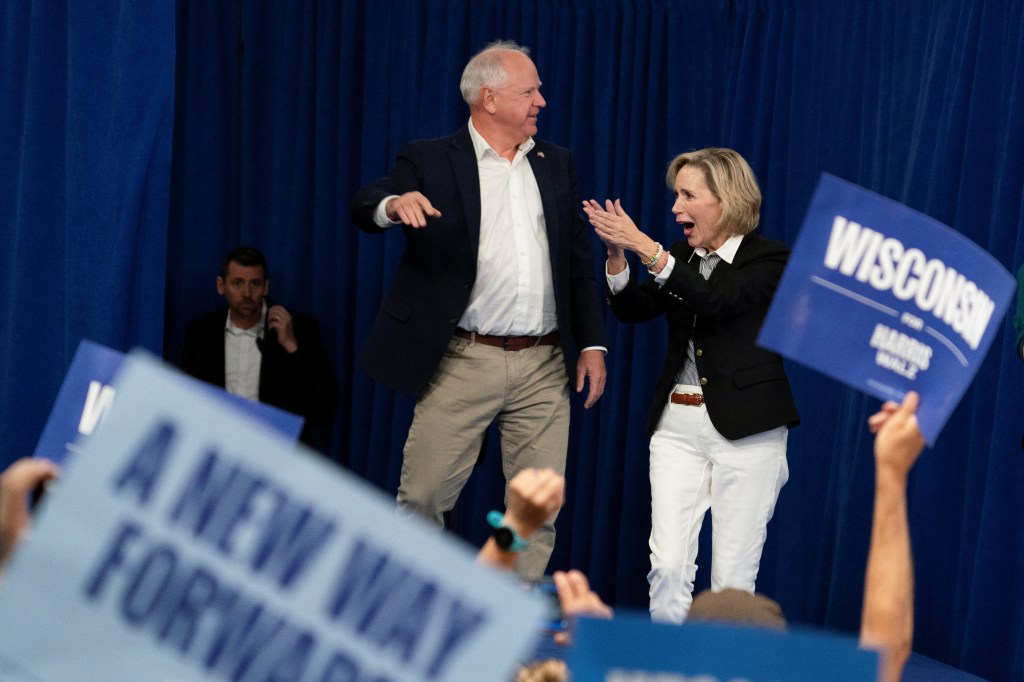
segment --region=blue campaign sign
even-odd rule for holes
[[[102,425],[84,443],[82,453],[68,461],[58,482],[40,504],[31,534],[13,556],[0,591],[0,679],[5,681],[127,680],[230,680],[234,682],[337,682],[496,681],[507,679],[518,659],[532,648],[545,605],[508,576],[476,564],[471,548],[417,519],[396,512],[394,500],[307,449],[290,443],[263,423],[223,402],[181,375],[134,353],[126,359],[114,383],[117,395]]]
[[[36,447],[34,456],[47,458],[61,464],[82,447],[82,443],[99,425],[113,403],[116,394],[113,381],[125,358],[124,354],[88,340],[82,340],[77,349]],[[196,382],[200,390],[209,391],[247,411],[293,441],[297,439],[302,430],[303,418],[269,405],[249,401],[204,383]]]
[[[762,628],[703,624],[670,625],[651,622],[647,614],[626,614],[610,620],[580,619],[574,637],[574,647],[567,661],[574,679],[609,682],[659,682],[690,680],[704,682],[818,682],[825,679],[834,682],[864,682],[877,679],[878,653],[858,649],[856,640],[848,637],[800,631],[779,632]]]
[[[758,339],[758,343],[880,399],[899,401],[909,389],[922,395],[917,418],[926,441],[932,445],[976,373],[999,328],[1013,292],[1014,279],[995,258],[952,229],[905,206],[825,173],[819,181],[790,259]]]

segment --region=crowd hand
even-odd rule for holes
[[[564,477],[552,469],[526,468],[514,476],[508,485],[508,502],[504,518],[505,522],[513,527],[522,537],[528,538],[560,509],[564,501]]]
[[[889,400],[884,404],[879,412],[868,418],[869,429],[876,434],[875,445],[875,455],[877,466],[886,469],[903,476],[907,475],[924,447],[924,438],[920,431],[916,413],[920,400],[919,394],[909,390],[904,397],[901,405]]]
[[[613,610],[591,589],[586,575],[577,570],[571,570],[567,572],[557,571],[553,575],[562,612],[565,617],[570,620],[580,616],[603,618],[612,618]],[[555,643],[562,646],[571,645],[571,636],[569,630],[555,634]]]
[[[276,332],[278,342],[286,352],[293,353],[298,349],[298,345],[294,332],[292,315],[283,306],[275,305],[268,309],[267,315],[268,323],[268,328]]]
[[[385,206],[386,216],[393,222],[399,222],[414,228],[424,228],[427,224],[427,218],[441,218],[441,212],[432,206],[431,202],[419,191],[411,191],[389,200]]]
[[[57,477],[59,470],[58,465],[47,459],[32,457],[18,459],[0,475],[0,570],[5,564],[11,549],[27,534],[30,524],[29,495],[40,484]]]

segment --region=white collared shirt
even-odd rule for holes
[[[724,261],[731,264],[743,239],[743,235],[731,235],[715,253]],[[615,275],[608,274],[606,265],[606,277],[611,294],[617,294],[625,288],[629,280],[629,266],[627,261],[626,267],[622,272]],[[654,279],[657,284],[662,285],[667,281],[675,265],[675,259],[670,252],[666,265]],[[690,258],[695,254],[703,259],[709,253],[704,247],[696,247]]]
[[[259,400],[259,385],[262,354],[258,346],[264,336],[265,320],[267,307],[264,301],[260,322],[248,329],[241,329],[232,322],[229,310],[225,326],[224,340],[225,360],[225,388],[228,392],[255,401]]]
[[[540,192],[527,155],[536,144],[531,137],[521,145],[511,163],[502,157],[483,139],[470,121],[469,129],[478,163],[481,202],[480,241],[477,257],[477,275],[467,308],[458,325],[465,329],[498,336],[543,335],[558,328],[545,219]]]
[[[526,154],[536,145],[532,137],[521,144],[512,163],[502,157],[481,137],[470,120],[469,129],[478,166],[481,204],[480,228],[476,278],[467,307],[459,321],[459,326],[470,331],[501,336],[538,336],[557,330],[557,317],[545,219],[539,188]],[[378,205],[374,215],[375,224],[383,227],[396,224],[388,219],[384,208],[393,195],[384,198]]]
[[[688,344],[687,355],[675,378],[675,383],[681,385],[699,385],[699,377],[695,362],[695,355],[692,334]],[[722,260],[731,264],[743,239],[743,235],[731,235],[715,252]],[[606,278],[612,294],[617,294],[625,288],[629,281],[629,263],[622,272],[615,275],[608,274],[606,265]],[[659,286],[663,285],[668,278],[675,264],[675,259],[670,253],[667,262],[662,271],[653,279]],[[709,251],[703,247],[696,247],[690,257],[691,261],[694,254],[703,259],[708,255]]]

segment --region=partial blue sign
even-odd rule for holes
[[[293,445],[262,423],[214,398],[184,377],[138,355],[130,355],[115,380],[117,396],[104,420],[41,503],[31,535],[13,556],[0,593],[0,677],[4,681],[189,680],[328,682],[500,681],[509,678],[518,658],[531,648],[545,604],[505,574],[477,565],[471,548],[417,519],[397,513],[394,500],[305,448]]]
[[[950,228],[907,207],[827,174],[822,174],[788,264],[757,342],[880,399],[899,401],[909,389],[922,395],[917,418],[926,441],[932,445],[975,375],[1000,326],[1014,289],[1013,277],[995,258]]]
[[[706,682],[776,682],[783,679],[789,682],[868,682],[877,678],[878,653],[860,650],[855,639],[847,637],[799,631],[779,632],[762,628],[704,624],[671,625],[651,622],[647,614],[626,614],[610,620],[580,619],[573,637],[574,647],[567,661],[574,679],[596,682],[656,682],[682,680]]]
[[[84,339],[79,345],[36,447],[34,456],[47,458],[61,464],[81,448],[83,439],[87,438],[100,423],[113,403],[116,392],[112,383],[125,357],[123,353]],[[304,418],[270,405],[254,402],[228,393],[211,385],[196,381],[197,386],[251,414],[294,442],[300,436]]]

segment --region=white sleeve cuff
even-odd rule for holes
[[[387,202],[394,198],[397,198],[398,195],[389,195],[380,202],[374,212],[373,219],[376,225],[383,228],[386,228],[400,223],[390,220],[388,217],[385,209]]]
[[[627,261],[626,267],[622,272],[615,275],[608,274],[606,261],[605,273],[607,282],[612,294],[618,294],[628,285],[630,272],[628,263]]]

